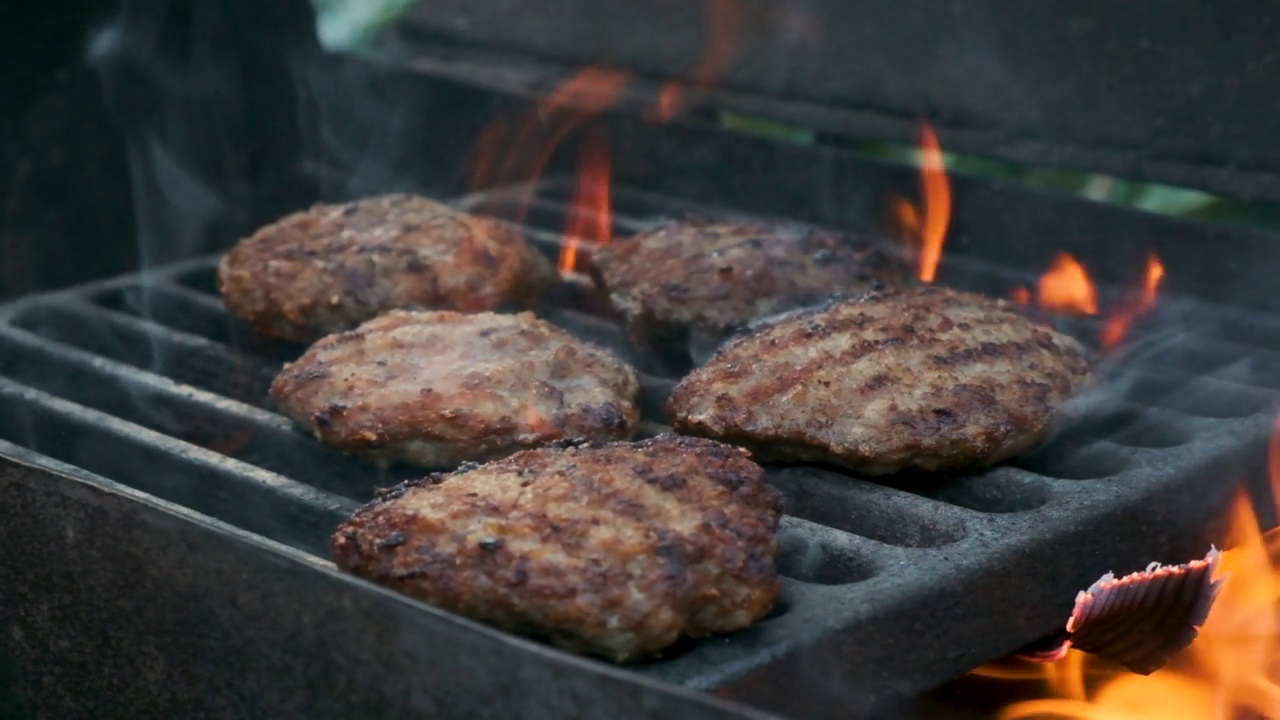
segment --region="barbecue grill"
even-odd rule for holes
[[[1280,391],[1280,309],[1266,283],[1274,235],[1245,227],[1172,218],[955,173],[955,211],[938,282],[998,296],[1031,284],[1055,252],[1069,251],[1097,270],[1103,299],[1120,297],[1150,251],[1164,259],[1168,280],[1158,308],[1101,367],[1101,387],[1065,418],[1048,442],[1029,455],[985,472],[941,479],[863,480],[840,470],[799,464],[768,467],[768,481],[787,498],[778,565],[784,590],[771,616],[740,634],[681,643],[662,659],[620,668],[495,631],[337,572],[327,560],[326,538],[357,504],[413,472],[375,467],[317,444],[272,410],[265,390],[280,366],[303,347],[263,340],[224,311],[213,280],[218,256],[170,252],[138,272],[17,298],[0,308],[0,503],[5,508],[0,559],[0,668],[27,709],[58,717],[223,716],[288,717],[854,717],[891,712],[896,703],[1056,631],[1068,616],[1075,593],[1101,575],[1202,556],[1232,491],[1260,465]],[[424,3],[379,35],[378,59],[308,55],[304,78],[387,82],[431,113],[446,106],[468,117],[443,126],[421,164],[390,164],[406,146],[336,153],[368,129],[329,123],[326,133],[288,137],[310,169],[256,174],[259,184],[226,182],[137,108],[191,97],[113,95],[121,79],[153,77],[127,44],[99,47],[98,64],[137,158],[139,139],[161,143],[223,197],[221,243],[291,207],[286,200],[234,204],[268,184],[298,182],[323,199],[412,187],[514,225],[553,259],[571,214],[573,138],[539,178],[472,193],[460,186],[458,142],[500,110],[520,109],[572,75],[579,61],[607,58],[638,71],[611,110],[590,120],[610,137],[614,235],[624,236],[664,217],[764,216],[833,227],[879,228],[886,198],[915,193],[916,169],[865,157],[829,131],[843,117],[854,133],[905,140],[911,118],[894,110],[903,99],[861,74],[818,73],[809,87],[793,85],[818,66],[801,62],[782,78],[752,64],[731,77],[734,90],[698,92],[680,121],[659,125],[643,115],[694,39],[653,42],[642,22],[639,41],[623,42],[627,3],[608,4],[617,16],[540,1],[510,12],[526,20],[589,17],[604,24],[594,40],[575,21],[512,38],[496,4]],[[987,123],[1002,101],[974,89],[932,100],[943,141],[1016,159],[1073,163],[1266,198],[1279,194],[1266,156],[1234,169],[1255,128],[1245,120],[1199,144],[1207,107],[1146,149],[1139,136],[1104,137],[1097,127],[1104,113],[1171,111],[1178,97],[1128,107],[1094,96],[1070,117],[1014,116]],[[567,291],[549,298],[539,313],[579,336],[609,345],[641,367],[646,434],[663,430],[662,404],[677,378],[630,346],[623,328]],[[748,108],[774,118],[808,118],[824,133],[807,145],[727,131],[711,122],[725,107]],[[143,236],[187,228],[189,206],[137,203]],[[336,116],[333,87],[271,106],[270,113]],[[1113,8],[1100,4],[1070,14],[1091,21],[1079,42],[1106,43]],[[154,29],[154,7],[130,6],[111,33]],[[981,39],[997,49],[1008,30],[1033,28],[1037,14],[1000,20]],[[166,185],[162,168],[135,165],[135,192],[146,194]],[[861,3],[866,16],[925,32],[881,3]],[[1097,321],[1057,319],[1062,327],[1096,347]],[[1116,82],[1127,88],[1152,79],[1146,59]],[[846,18],[848,10],[813,2],[805,18]],[[1043,119],[1044,137],[1018,143],[1020,126]],[[955,32],[977,32],[976,9]],[[776,40],[752,36],[757,50]]]

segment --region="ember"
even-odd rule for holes
[[[1214,717],[1280,717],[1280,687],[1276,675],[1276,661],[1280,656],[1280,533],[1280,528],[1262,533],[1254,509],[1243,491],[1239,491],[1230,510],[1229,549],[1223,553],[1215,576],[1223,582],[1216,602],[1195,642],[1166,668],[1147,676],[1122,671],[1073,649],[1062,661],[1025,673],[1007,668],[978,671],[990,677],[1020,678],[1037,677],[1045,681],[1046,698],[1013,703],[999,715],[1005,719],[1049,717],[1089,719],[1133,718],[1194,719]],[[1280,423],[1275,424],[1269,453],[1272,494],[1280,490]]]

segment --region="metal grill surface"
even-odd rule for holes
[[[823,467],[770,466],[767,477],[788,499],[778,563],[785,589],[771,616],[745,632],[682,644],[663,659],[629,668],[633,673],[742,700],[795,695],[811,707],[815,697],[844,698],[853,688],[904,693],[939,683],[1054,630],[1069,611],[1074,592],[1108,570],[1126,571],[1183,550],[1202,553],[1200,529],[1230,493],[1233,468],[1265,438],[1280,387],[1280,324],[1249,314],[1170,297],[1122,355],[1106,361],[1107,399],[1084,408],[1032,454],[980,474],[927,482],[872,482]],[[0,438],[315,556],[326,556],[326,538],[346,514],[381,488],[415,473],[404,469],[382,470],[322,446],[272,410],[265,391],[282,363],[299,355],[301,346],[262,340],[224,311],[213,280],[217,258],[208,257],[15,302],[0,313]],[[576,334],[627,353],[642,368],[646,435],[662,430],[661,406],[676,379],[659,376],[629,349],[622,328],[568,304],[546,308],[546,317]],[[548,182],[535,187],[521,229],[548,254],[555,254],[566,218],[569,183]],[[690,212],[711,216],[737,214],[619,188],[614,191],[616,235],[625,235],[655,219]],[[997,268],[946,257],[940,282],[997,295],[1029,280]],[[518,188],[459,199],[458,206],[506,218],[527,197]],[[1096,323],[1079,320],[1063,327],[1089,343],[1096,334]]]

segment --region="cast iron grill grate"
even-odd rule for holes
[[[1244,446],[1264,438],[1280,388],[1280,325],[1263,318],[1170,298],[1124,358],[1109,362],[1107,399],[1083,407],[1050,441],[1026,457],[981,474],[947,479],[871,482],[822,467],[771,466],[769,480],[788,498],[778,566],[785,579],[782,600],[768,619],[735,636],[685,643],[664,659],[635,666],[633,672],[749,700],[757,688],[785,686],[800,694],[855,684],[911,690],[938,683],[1050,631],[1068,612],[1074,592],[1108,569],[1130,570],[1158,557],[1206,516],[1229,489],[1228,467]],[[416,474],[413,470],[377,468],[317,444],[271,410],[265,391],[281,363],[298,355],[300,346],[261,340],[223,310],[214,282],[217,258],[201,259],[23,300],[0,309],[0,438],[317,556],[326,556],[326,538],[347,513],[379,488]],[[567,211],[568,183],[539,184],[522,228],[546,253],[555,254]],[[617,189],[614,193],[616,234],[624,235],[657,218],[693,212],[714,217],[731,211],[693,207],[642,192]],[[1001,269],[947,257],[940,282],[999,295],[1028,279]],[[624,331],[607,321],[563,306],[548,308],[547,317],[581,336],[613,346],[651,371],[627,348]],[[674,380],[645,373],[646,434],[660,432],[662,404]],[[465,197],[457,205],[507,217],[522,196],[518,189]],[[1097,325],[1075,321],[1067,328],[1091,339]]]

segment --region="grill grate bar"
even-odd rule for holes
[[[343,498],[296,481],[229,458],[118,418],[21,384],[0,376],[0,391],[16,403],[21,400],[24,405],[37,406],[48,411],[69,417],[78,416],[93,424],[108,428],[117,436],[139,438],[147,444],[182,457],[188,461],[206,466],[232,477],[245,476],[286,498],[313,507],[335,510],[355,507],[350,498]]]
[[[898,489],[851,477],[846,474],[806,466],[770,470],[768,481],[786,496],[789,513],[822,525],[874,540],[887,545],[910,547],[939,547],[957,542],[967,534],[967,528],[978,515],[972,510],[926,498]]]
[[[4,375],[35,389],[58,394],[63,398],[216,453],[288,477],[297,478],[323,490],[354,499],[367,499],[371,483],[390,485],[402,477],[372,468],[366,463],[324,446],[317,447],[313,440],[297,432],[287,418],[197,390],[188,389],[154,373],[142,373],[116,363],[63,350],[51,342],[25,336],[21,331],[0,328],[0,351],[7,351],[0,368]]]
[[[1208,346],[1196,323],[1178,321],[1179,333],[1156,333],[1169,318],[1182,318],[1180,301],[1168,299],[1165,312],[1150,323],[1140,351],[1107,360],[1102,373],[1108,389],[1124,391],[1086,404],[1041,448],[1011,463],[963,478],[864,480],[829,467],[775,466],[767,468],[768,481],[787,496],[789,512],[780,533],[779,570],[784,579],[783,601],[771,617],[741,634],[682,644],[663,660],[631,668],[636,673],[696,688],[748,688],[781,669],[795,671],[826,652],[834,666],[863,682],[932,683],[1009,650],[1060,621],[1072,592],[1106,570],[1122,570],[1132,554],[1166,550],[1168,532],[1122,537],[1084,557],[1062,556],[1063,543],[1087,544],[1087,534],[1117,513],[1138,509],[1177,528],[1189,511],[1177,494],[1197,487],[1190,469],[1219,461],[1231,444],[1264,428],[1280,382],[1267,360],[1280,356],[1280,328],[1257,333],[1257,342],[1275,342],[1258,353],[1234,341]],[[283,362],[297,356],[302,346],[264,341],[223,309],[214,280],[217,258],[201,259],[27,301],[0,310],[0,348],[14,347],[16,358],[0,362],[0,396],[20,404],[31,427],[0,421],[0,437],[324,558],[327,535],[361,499],[418,471],[396,467],[387,472],[317,444],[272,410],[265,390]],[[642,370],[643,436],[663,430],[662,407],[675,381],[626,344],[626,334],[603,309],[572,295],[538,313],[575,334],[620,350]],[[625,233],[677,212],[749,218],[620,188],[614,190],[616,231]],[[551,183],[533,188],[537,227],[516,225],[548,257],[557,255],[571,184]],[[962,288],[1000,292],[1028,278],[950,256],[943,269]],[[470,195],[454,205],[506,214],[524,190]],[[893,626],[938,627],[940,632],[886,640]],[[1096,336],[1096,318],[1066,322],[1063,328],[1082,336]],[[1214,309],[1188,303],[1206,328],[1220,317]],[[1232,356],[1254,359],[1232,373]],[[1023,577],[1020,583],[995,582],[1005,577]],[[84,448],[65,438],[88,438]]]
[[[267,360],[241,352],[227,345],[121,312],[96,306],[83,299],[71,301],[61,298],[57,301],[39,305],[16,313],[11,322],[22,329],[127,363],[145,371],[168,375],[174,380],[252,405],[261,406],[267,390],[277,371]]]
[[[25,361],[17,355],[20,353],[99,376],[103,382],[134,388],[135,392],[156,395],[156,404],[173,403],[206,406],[216,409],[220,413],[238,417],[243,421],[265,426],[273,426],[283,430],[292,430],[292,425],[279,415],[240,401],[177,382],[164,375],[111,359],[56,340],[52,340],[13,326],[0,324],[0,347],[11,346],[11,353],[0,358],[0,373],[12,374],[11,363]]]
[[[255,533],[324,557],[326,540],[334,524],[357,506],[356,502],[184,442],[115,417],[0,377],[0,396],[9,409],[0,428],[2,438],[208,515]]]

